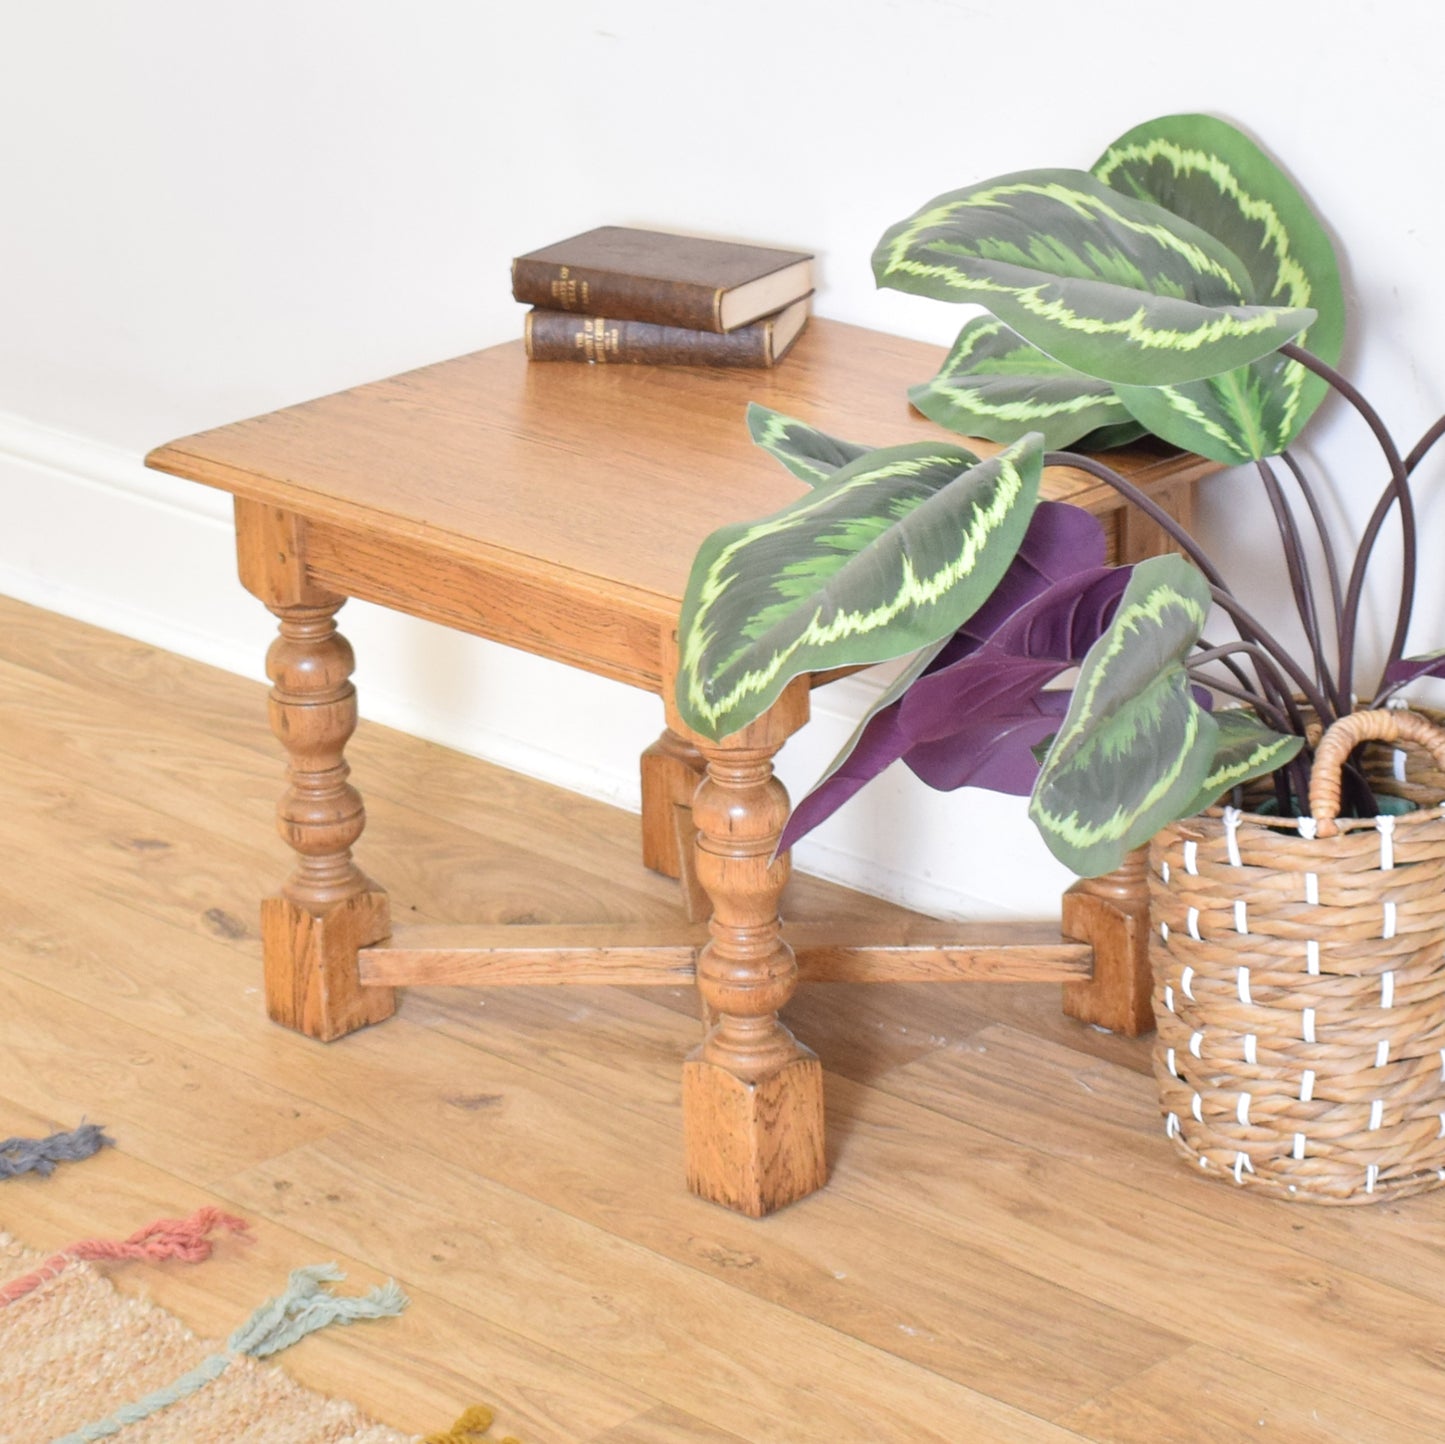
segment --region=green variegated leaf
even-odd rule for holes
[[[1344,304],[1336,259],[1327,234],[1294,186],[1253,142],[1227,123],[1202,115],[1174,115],[1146,122],[1112,144],[1091,171],[1114,190],[1161,206],[1212,235],[1241,260],[1249,275],[1251,298],[1261,303],[1316,310],[1317,318],[1299,340],[1331,365],[1339,359],[1344,329]],[[1163,389],[1119,388],[1124,405],[1151,431],[1174,444],[1230,465],[1274,455],[1289,445],[1327,392],[1326,383],[1296,363],[1272,354],[1213,379]]]
[[[706,737],[719,737],[736,731],[768,709],[790,679],[804,672],[888,660],[920,649],[951,633],[987,599],[1019,548],[1037,501],[1042,465],[1040,438],[1031,437],[985,462],[953,443],[913,443],[874,451],[850,463],[823,485],[767,519],[722,528],[705,541],[693,563],[680,620],[679,711],[688,725]]]
[[[1122,422],[1097,429],[1080,438],[1073,449],[1088,454],[1092,454],[1126,446],[1149,434],[1147,428],[1131,418]]]
[[[938,374],[931,381],[909,388],[909,400],[925,416],[955,432],[1008,444],[1030,431],[1040,431],[1047,449],[1061,449],[1102,428],[1131,424],[1131,417],[1108,383],[1089,378],[1044,354],[992,316],[982,316],[965,323]]]
[[[942,299],[980,304],[1045,353],[1087,375],[1123,385],[1172,385],[1220,373],[1272,352],[1315,320],[1309,309],[1253,305],[1252,283],[1242,262],[1208,233],[1148,201],[1124,195],[1083,171],[1044,170],[1016,173],[942,196],[885,233],[873,256],[878,284]]]
[[[1205,782],[1215,755],[1219,729],[1212,716],[1195,701],[1184,662],[1203,630],[1212,604],[1208,584],[1196,568],[1177,556],[1164,556],[1137,564],[1109,628],[1085,656],[1066,716],[1034,789],[1029,811],[1051,851],[1079,875],[1095,875],[1115,869],[1129,850],[1145,842],[1164,824],[1188,813]]]
[[[790,472],[810,486],[816,486],[832,477],[838,470],[875,448],[834,438],[805,423],[751,402],[747,411],[747,423],[753,441],[781,462]]]
[[[1243,708],[1212,714],[1219,730],[1215,753],[1204,782],[1193,800],[1178,816],[1188,816],[1213,805],[1230,789],[1275,771],[1293,759],[1304,745],[1304,738],[1275,732]]]

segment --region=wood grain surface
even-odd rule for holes
[[[800,985],[783,1016],[820,1054],[828,1097],[828,1189],[757,1224],[689,1196],[678,1177],[677,1056],[699,1037],[694,994],[684,987],[405,992],[392,1022],[323,1047],[264,1020],[254,899],[288,861],[269,824],[281,770],[264,717],[265,688],[0,599],[0,1135],[37,1136],[90,1116],[118,1140],[97,1158],[0,1185],[0,1223],[43,1249],[216,1203],[253,1219],[254,1244],[223,1243],[202,1267],[114,1268],[119,1287],[148,1293],[196,1329],[224,1336],[297,1265],[336,1259],[360,1288],[394,1274],[413,1301],[400,1321],[318,1334],[284,1356],[287,1371],[408,1431],[442,1429],[474,1399],[498,1408],[498,1428],[530,1444],[859,1444],[1288,1440],[1293,1444],[1418,1444],[1445,1434],[1445,1276],[1439,1268],[1440,1195],[1359,1211],[1281,1206],[1192,1177],[1162,1138],[1146,1046],[1059,1017],[1057,986]],[[358,861],[389,881],[397,915],[423,926],[474,918],[660,923],[674,913],[673,884],[637,868],[638,819],[363,722],[349,751],[372,814]],[[795,876],[783,904],[789,921],[907,922],[902,911]]]
[[[781,366],[761,374],[702,368],[528,365],[520,340],[166,444],[146,458],[152,467],[231,492],[256,508],[278,508],[306,519],[306,567],[321,588],[374,600],[657,691],[659,645],[677,615],[691,560],[703,538],[721,525],[771,513],[802,494],[804,486],[750,442],[744,419],[750,401],[794,415],[846,439],[881,445],[943,434],[907,405],[906,387],[931,376],[944,356],[940,348],[816,318]],[[1188,507],[1191,484],[1217,467],[1161,449],[1134,448],[1110,455],[1121,472],[1176,507]],[[1078,471],[1052,470],[1044,493],[1107,515],[1115,545],[1149,546],[1147,537],[1124,537],[1118,498],[1107,486]]]

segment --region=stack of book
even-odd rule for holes
[[[813,286],[812,257],[805,253],[622,227],[602,227],[516,258],[512,266],[513,297],[533,306],[526,319],[525,341],[528,358],[540,361],[770,367],[782,358],[807,323]]]

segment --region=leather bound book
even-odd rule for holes
[[[534,361],[573,361],[597,364],[649,364],[769,368],[779,362],[804,328],[810,313],[811,303],[806,297],[779,312],[725,333],[713,332],[540,309],[531,310],[526,317],[525,341],[527,356]]]
[[[813,291],[812,258],[807,253],[622,227],[602,227],[519,257],[512,264],[513,296],[518,300],[549,310],[713,332],[725,332],[772,314]]]

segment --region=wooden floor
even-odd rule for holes
[[[758,1224],[689,1198],[680,1179],[679,1060],[698,1034],[691,991],[545,989],[411,992],[391,1022],[327,1047],[275,1029],[261,1014],[255,902],[286,866],[271,820],[281,770],[259,686],[0,599],[0,1137],[101,1120],[119,1147],[54,1174],[0,1183],[0,1226],[43,1248],[218,1202],[255,1220],[253,1245],[223,1244],[208,1265],[114,1268],[124,1288],[144,1288],[203,1332],[226,1334],[297,1265],[337,1259],[359,1285],[394,1274],[413,1301],[404,1319],[315,1336],[284,1356],[288,1371],[407,1430],[439,1429],[472,1400],[496,1405],[499,1427],[530,1444],[966,1444],[970,1441],[1421,1441],[1445,1438],[1445,1194],[1369,1210],[1327,1210],[1271,1204],[1189,1175],[1164,1143],[1147,1074],[1148,1049],[1063,1020],[1054,987],[817,986],[800,991],[789,1021],[825,1062],[834,1178],[824,1193]],[[391,890],[396,917],[441,921],[667,918],[673,886],[637,867],[637,819],[375,726],[362,726],[350,755],[371,816],[360,861]],[[786,902],[790,916],[877,912],[882,905],[801,880]]]

